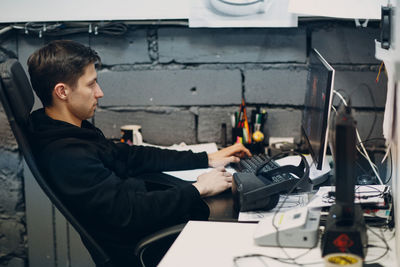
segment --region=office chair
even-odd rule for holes
[[[30,145],[27,136],[29,125],[28,119],[34,103],[34,97],[32,88],[24,70],[19,62],[15,59],[10,59],[5,62],[0,64],[0,98],[11,128],[19,147],[31,172],[39,185],[45,193],[52,203],[75,229],[79,234],[83,243],[88,250],[97,267],[115,267],[110,258],[104,250],[96,241],[85,229],[63,203],[48,184],[45,178],[41,173],[36,162]],[[134,251],[131,251],[140,259],[142,266],[156,266],[184,226],[183,224],[163,229],[142,239],[138,242]]]
[[[88,232],[84,228],[74,216],[60,200],[47,183],[40,171],[35,160],[32,150],[26,135],[29,125],[28,118],[34,103],[34,99],[33,90],[27,77],[20,63],[15,59],[10,59],[0,65],[0,98],[13,133],[17,141],[19,148],[23,155],[27,164],[38,184],[53,204],[64,216],[67,220],[76,230],[79,234],[85,246],[88,250],[93,260],[97,266],[104,267],[112,267],[113,265],[109,257],[106,253]]]

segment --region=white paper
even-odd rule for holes
[[[355,203],[368,204],[368,203],[373,204],[384,204],[383,192],[388,192],[390,186],[382,185],[355,185]],[[335,186],[323,186],[325,187],[320,187],[318,191],[311,201],[306,205],[310,208],[324,207],[328,207],[335,203],[335,197],[329,197],[329,192],[335,192]],[[363,195],[366,198],[362,198]]]
[[[280,195],[280,198],[276,208],[273,209],[269,211],[256,211],[240,212],[239,214],[238,221],[256,222],[264,218],[273,214],[279,209],[279,212],[282,212],[295,208],[303,207],[307,205],[308,201],[308,194],[304,193],[302,194],[293,194],[289,195],[284,204],[281,208],[279,208],[285,199],[287,195]]]
[[[164,149],[170,149],[180,151],[186,151],[191,150],[196,153],[201,152],[213,153],[218,151],[218,147],[217,147],[216,143],[206,143],[190,145],[186,145],[186,144],[182,142],[182,143],[169,146],[161,146],[148,143],[143,143],[142,146],[149,146],[156,147]]]
[[[217,147],[216,143],[208,143],[189,145],[184,144],[186,143],[182,143],[177,145],[176,144],[169,147],[167,148],[181,151],[190,150],[196,153],[202,152],[213,153],[218,151],[218,147]]]
[[[334,0],[336,1],[328,0],[290,0],[288,7],[288,11],[301,15],[310,16],[322,16],[339,18],[356,19],[381,19],[381,6],[383,5],[387,6],[388,0]]]
[[[240,13],[245,7],[237,5],[236,6],[232,5],[231,14],[222,12],[215,7],[218,2],[223,4],[224,1],[218,0],[191,0],[191,3],[189,19],[189,27],[297,27],[297,15],[288,12],[288,4],[289,0],[275,0],[253,1],[256,6],[260,4],[264,5],[259,8],[254,7],[254,12],[246,15],[231,15],[234,13]],[[225,4],[228,9],[225,9],[226,12],[229,12],[230,5]],[[236,1],[228,0],[224,2],[234,2]],[[245,9],[243,13],[247,13]]]

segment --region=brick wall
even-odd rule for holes
[[[335,89],[351,96],[361,137],[365,138],[370,131],[375,113],[378,121],[370,137],[382,137],[382,122],[386,93],[386,79],[383,74],[379,83],[374,83],[380,64],[374,57],[374,41],[379,35],[378,26],[370,23],[369,28],[356,28],[353,22],[326,22],[303,22],[295,29],[192,29],[177,26],[132,28],[124,36],[78,34],[62,37],[66,39],[72,39],[93,47],[101,55],[103,64],[98,73],[100,85],[105,93],[95,117],[95,123],[109,138],[116,138],[120,136],[119,127],[125,124],[141,124],[144,141],[164,145],[182,142],[189,144],[201,142],[221,142],[221,124],[230,125],[229,114],[237,110],[243,94],[251,110],[257,106],[268,109],[269,118],[266,128],[269,136],[299,137],[301,117],[305,92],[307,52],[314,46],[336,69]],[[0,107],[0,266],[22,266],[27,256],[21,159],[3,111]],[[0,37],[0,62],[9,57],[17,56],[24,65],[29,55],[43,44],[55,38],[29,36],[19,32],[12,32]],[[228,129],[228,141],[231,134]]]

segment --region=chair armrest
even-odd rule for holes
[[[164,255],[172,244],[176,238],[183,229],[185,227],[186,223],[180,224],[165,228],[147,236],[138,242],[135,248],[134,252],[141,262],[142,266],[151,266],[154,264],[145,264],[146,260],[146,256],[144,254],[148,249],[150,254],[157,253],[157,255],[151,255],[151,261],[154,261],[156,257],[159,261]]]

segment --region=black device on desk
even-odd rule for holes
[[[295,187],[302,191],[307,191],[311,190],[312,184],[308,177],[309,173],[309,166],[304,156],[298,154],[302,159],[298,166],[289,165],[279,166],[274,159],[262,154],[249,158],[243,159],[233,167],[239,172],[233,174],[233,181],[232,190],[234,197],[235,208],[241,211],[260,210],[268,210],[272,209],[278,204],[279,198],[281,193],[289,192]]]
[[[351,108],[342,106],[337,115],[335,133],[335,165],[336,187],[335,193],[336,199],[336,203],[331,206],[321,244],[322,256],[332,253],[345,252],[356,254],[362,258],[366,257],[367,241],[366,226],[361,205],[354,205],[355,191],[355,169],[356,147],[356,135],[355,122],[351,114]]]

